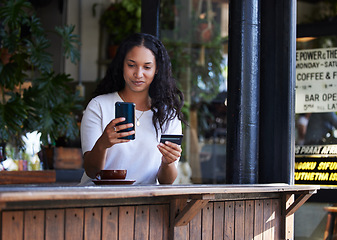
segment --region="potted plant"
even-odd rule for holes
[[[124,0],[112,4],[104,11],[100,18],[100,23],[105,30],[108,34],[108,40],[109,56],[111,58],[113,57],[118,46],[123,39],[132,33],[140,32],[141,16],[141,0]]]
[[[51,55],[46,51],[51,42],[47,39],[45,31],[30,2],[26,0],[0,0],[0,45],[1,53],[8,53],[7,57],[2,57],[0,63],[0,143],[9,143],[14,146],[18,147],[22,147],[22,137],[28,132],[37,131],[41,133],[41,139],[42,145],[47,146],[54,143],[59,137],[64,136],[70,138],[78,137],[79,131],[76,118],[74,112],[81,108],[81,99],[70,87],[69,83],[73,80],[70,75],[64,73],[56,74],[52,68],[52,60]],[[79,60],[79,50],[76,48],[79,43],[78,36],[73,34],[74,26],[65,26],[55,28],[55,34],[62,36],[65,57],[70,59],[74,64]]]

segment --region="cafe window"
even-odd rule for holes
[[[302,184],[318,184],[323,186],[327,185],[337,186],[337,180],[337,84],[337,32],[336,28],[337,16],[337,1],[316,1],[316,3],[311,3],[307,1],[298,1],[298,31],[296,61],[296,105],[295,109],[296,113],[296,143],[295,152],[296,156],[295,171],[295,183]]]
[[[228,27],[228,0],[195,0],[191,1],[177,0],[161,0],[160,37],[167,49],[171,58],[173,72],[185,97],[184,113],[188,123],[188,127],[184,127],[183,155],[180,163],[185,172],[181,175],[190,178],[191,183],[224,183],[226,168],[226,124],[227,102],[227,71]],[[186,183],[183,178],[177,180],[181,183]]]

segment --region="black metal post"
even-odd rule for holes
[[[226,182],[238,184],[253,184],[258,182],[258,174],[259,112],[259,89],[260,67],[260,0],[235,0],[229,2],[229,29],[228,90],[227,138]]]
[[[151,34],[159,38],[160,36],[159,26],[160,8],[160,0],[142,0],[141,5],[141,32]]]
[[[296,0],[261,0],[261,11],[261,94],[260,99],[261,103],[260,112],[260,144],[259,155],[260,153],[259,168],[260,171],[259,178],[259,183],[270,183],[281,182],[290,184],[294,183],[294,141],[295,122],[294,118],[295,80],[296,29]]]

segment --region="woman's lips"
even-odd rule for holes
[[[133,84],[137,86],[141,85],[145,82],[141,81],[132,81]]]

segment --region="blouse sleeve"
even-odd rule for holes
[[[92,151],[91,150],[100,136],[102,135],[104,128],[103,130],[102,121],[102,111],[100,106],[98,102],[94,99],[89,102],[89,103],[84,113],[81,123],[81,140],[82,152],[83,154],[88,151]]]

